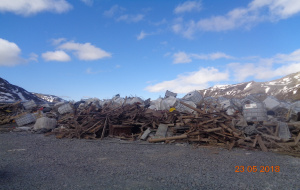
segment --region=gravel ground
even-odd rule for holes
[[[53,136],[47,137],[40,134],[33,134],[26,132],[10,132],[0,134],[0,189],[6,190],[13,189],[69,189],[73,190],[80,189],[172,189],[294,189],[300,189],[300,175],[299,171],[300,159],[294,157],[267,152],[255,151],[249,151],[241,149],[234,149],[230,151],[221,148],[213,147],[194,148],[190,145],[184,146],[121,141],[117,139],[93,140],[65,139],[57,139]],[[280,166],[280,172],[260,172],[260,166]],[[247,172],[247,166],[258,166],[258,172]],[[235,172],[236,166],[245,166],[245,172]]]

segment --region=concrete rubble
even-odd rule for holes
[[[18,130],[29,130],[35,131],[42,130],[47,135],[54,135],[58,138],[69,138],[102,139],[106,136],[128,140],[139,140],[151,142],[178,143],[184,142],[199,145],[207,145],[222,146],[227,148],[240,147],[248,149],[259,149],[265,151],[272,150],[300,154],[300,101],[292,102],[280,101],[270,96],[263,98],[259,95],[250,95],[243,99],[204,97],[197,91],[190,92],[181,98],[177,98],[177,94],[166,90],[165,97],[154,100],[147,99],[145,101],[138,97],[122,97],[118,94],[111,99],[101,100],[97,98],[86,99],[76,102],[64,102],[53,105],[49,104],[38,105],[33,101],[23,103],[19,102],[11,104],[0,105],[0,125],[14,123],[18,124]]]

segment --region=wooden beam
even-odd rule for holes
[[[188,138],[188,136],[184,134],[183,135],[170,137],[161,138],[155,139],[149,139],[148,142],[162,142],[168,140],[177,140],[184,139]]]
[[[261,136],[258,135],[257,138],[258,144],[259,142],[260,148],[263,150],[261,151],[267,152],[268,150],[263,141],[261,137]]]

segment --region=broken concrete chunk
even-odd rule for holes
[[[269,96],[263,101],[266,106],[267,109],[271,110],[275,108],[276,106],[280,105],[280,102],[275,98],[271,96]]]
[[[65,104],[63,105],[58,108],[58,112],[61,114],[69,113],[73,111],[72,106],[71,108],[70,104]]]
[[[278,135],[281,139],[286,140],[290,139],[291,137],[290,131],[288,126],[287,123],[282,122],[278,122],[279,129],[278,134]]]
[[[155,138],[161,138],[166,137],[166,134],[168,129],[168,125],[164,124],[159,124],[158,128],[155,135]]]
[[[36,123],[34,124],[34,128],[33,128],[34,130],[45,129],[53,129],[55,128],[57,123],[56,119],[52,118],[44,117],[37,119]]]
[[[174,93],[168,90],[167,90],[165,94],[165,98],[171,97],[175,97],[176,99],[177,93]]]
[[[32,100],[24,103],[23,104],[24,108],[27,110],[31,109],[37,106],[35,102]]]
[[[150,128],[147,128],[146,132],[145,130],[144,132],[140,139],[142,140],[146,140],[148,136],[151,132]]]
[[[194,92],[190,92],[185,95],[182,99],[183,100],[191,101],[195,103],[196,104],[197,104],[201,101],[203,97],[202,96],[199,92],[200,91],[192,91]]]

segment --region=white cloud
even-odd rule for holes
[[[53,52],[49,51],[45,53],[42,54],[43,59],[46,61],[58,61],[63,62],[70,61],[71,59],[69,55],[63,51],[61,50],[57,51],[55,51]]]
[[[298,49],[289,54],[278,54],[274,56],[271,58],[265,59],[261,59],[254,63],[248,63],[244,64],[240,63],[232,63],[228,64],[228,68],[233,71],[233,73],[234,79],[240,82],[245,80],[249,77],[253,77],[256,79],[271,79],[271,78],[283,76],[288,74],[300,71],[300,49]]]
[[[125,12],[125,8],[119,6],[119,5],[116,5],[112,6],[109,10],[105,11],[104,11],[103,15],[107,17],[111,17],[115,16],[115,15],[123,12],[124,10]]]
[[[181,13],[195,11],[200,11],[202,6],[200,1],[187,1],[179,5],[174,9],[174,13],[178,14]]]
[[[248,5],[249,9],[254,9],[254,10],[266,7],[269,9],[269,14],[274,17],[276,17],[279,19],[284,19],[294,15],[300,12],[300,1],[298,0],[254,0]]]
[[[139,14],[135,15],[131,15],[125,14],[126,15],[122,15],[115,20],[118,21],[124,21],[129,23],[134,22],[138,22],[142,20],[143,20],[144,16],[145,15]]]
[[[138,36],[137,34],[137,40],[142,40],[143,39],[147,36],[154,35],[158,33],[158,32],[147,33],[143,31],[142,30]]]
[[[51,42],[52,40],[52,45],[58,45],[67,40],[64,38],[59,38],[57,39],[52,39]]]
[[[248,29],[261,22],[271,22],[278,21],[282,19],[286,19],[300,12],[300,0],[254,0],[248,4],[247,7],[241,8],[236,8],[230,11],[224,15],[214,16],[207,18],[201,19],[197,21],[191,20],[189,22],[185,22],[176,20],[175,21],[172,27],[173,31],[182,35],[187,38],[192,38],[195,33],[199,31],[217,31],[215,32],[231,30],[242,27]]]
[[[231,81],[231,83],[237,83],[249,80],[249,78],[263,80],[270,80],[276,77],[281,77],[293,73],[300,71],[300,49],[298,49],[289,54],[277,54],[270,58],[261,58],[257,59],[251,63],[239,63],[239,62],[227,64],[224,71],[220,71],[216,68],[211,67],[207,68],[200,68],[198,71],[186,73],[178,76],[172,80],[160,82],[156,84],[148,86],[144,89],[150,92],[162,92],[166,90],[170,90],[179,93],[187,93],[194,90],[198,90],[210,87],[212,83],[224,83],[224,81]],[[190,57],[185,52],[179,52],[181,56],[182,62],[189,61]],[[219,54],[208,54],[210,58],[225,56],[221,53]],[[255,58],[253,56],[252,60]]]
[[[213,68],[200,68],[198,71],[187,73],[183,75],[179,75],[173,80],[161,82],[154,85],[149,85],[144,89],[150,92],[162,92],[168,90],[170,90],[177,93],[187,93],[191,91],[196,90],[207,88],[209,82],[220,81],[228,80],[229,76],[228,72],[221,72],[217,69]]]
[[[92,6],[93,4],[93,0],[81,0],[82,2],[89,6]]]
[[[293,62],[300,62],[300,49],[298,49],[293,52],[289,54],[277,54],[275,57],[276,62],[288,62],[286,61]]]
[[[184,52],[177,52],[179,53],[175,53],[173,56],[174,60],[173,59],[173,63],[177,64],[178,63],[188,63],[192,61],[189,55]]]
[[[27,60],[32,61],[38,62],[38,55],[34,53],[31,53],[29,59]]]
[[[35,14],[42,12],[47,11],[58,13],[62,13],[71,10],[73,6],[66,1],[64,0],[12,0],[1,0],[0,3],[0,12],[12,12],[19,15],[27,16]]]
[[[175,64],[184,63],[188,63],[192,62],[192,59],[209,60],[214,60],[223,58],[228,59],[233,59],[235,58],[222,52],[217,52],[209,54],[196,54],[192,53],[188,54],[184,52],[177,52],[179,53],[174,53],[173,58],[174,58],[173,63]]]
[[[62,44],[58,47],[59,49],[72,51],[74,55],[80,59],[81,60],[96,60],[108,57],[111,57],[111,53],[109,53],[89,43],[84,43],[84,44],[72,42],[67,42],[63,44]]]
[[[25,61],[20,57],[21,50],[18,46],[18,45],[12,42],[10,42],[4,39],[0,38],[0,66],[13,66],[21,63]]]
[[[139,40],[144,39],[147,35],[148,34],[143,31],[142,30],[138,36],[137,35],[137,40]]]

